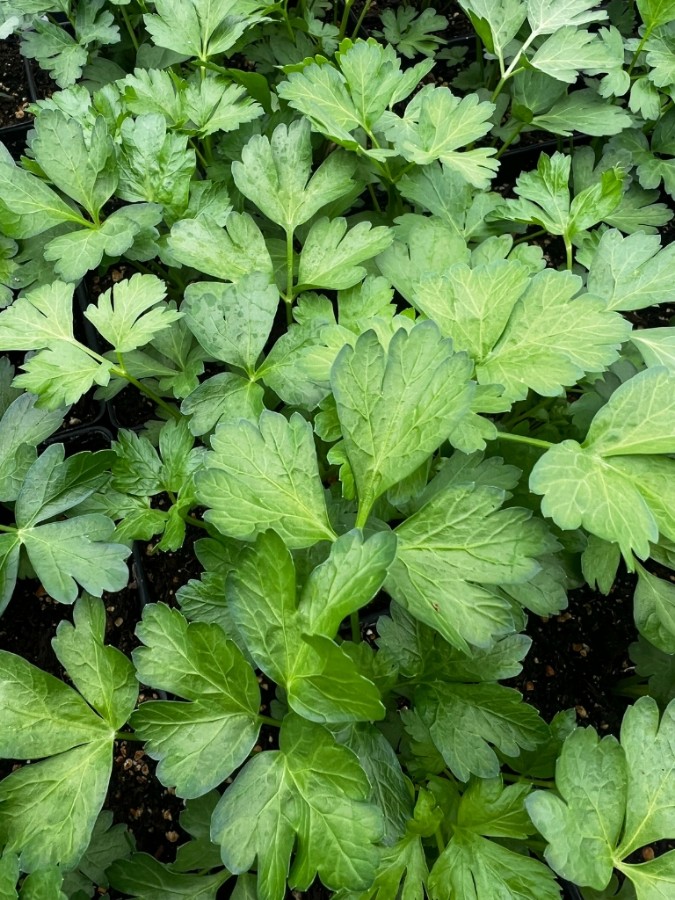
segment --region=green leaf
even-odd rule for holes
[[[85,224],[80,214],[61,199],[57,193],[36,176],[21,168],[5,157],[0,157],[0,224],[5,235],[16,238],[27,238],[37,235],[62,223],[73,222]]]
[[[675,328],[660,327],[651,329],[641,329],[631,334],[631,341],[637,348],[648,367],[665,367],[671,375],[675,375]]]
[[[445,30],[448,20],[443,16],[437,15],[433,9],[428,8],[424,9],[418,14],[411,7],[400,7],[395,10],[391,9],[382,10],[381,18],[384,28],[384,36],[386,41],[396,47],[398,52],[410,59],[419,54],[431,57],[445,41],[440,37],[436,36],[433,32]]]
[[[213,838],[220,843],[223,862],[235,874],[247,872],[257,859],[258,895],[262,900],[283,900],[289,863],[297,838],[298,842],[289,878],[290,887],[305,891],[317,875],[329,889],[347,888],[355,890],[368,888],[376,873],[380,851],[376,845],[382,833],[381,813],[369,801],[370,785],[354,754],[346,748],[339,746],[324,728],[289,714],[280,731],[280,749],[259,754],[251,760],[224,794],[214,814],[212,825]]]
[[[451,433],[468,411],[471,397],[469,381],[471,365],[466,355],[453,353],[451,342],[442,339],[435,324],[430,322],[418,324],[409,334],[402,329],[395,333],[386,351],[372,331],[360,336],[354,348],[345,345],[334,363],[331,379],[348,457],[355,476],[360,508],[360,521],[364,523],[376,499],[396,483],[417,469]]]
[[[288,420],[278,413],[263,411],[258,424],[244,421],[220,424],[211,440],[213,451],[207,458],[206,467],[196,475],[197,498],[210,507],[204,517],[224,534],[242,540],[251,540],[267,529],[274,528],[291,549],[310,546],[320,540],[332,540],[334,536],[327,514],[310,424],[296,412]]]
[[[549,869],[537,860],[509,849],[465,830],[457,829],[449,843],[435,864],[429,877],[429,893],[432,900],[442,900],[449,897],[459,899],[498,897],[510,898],[523,897],[535,897],[539,900],[559,900],[560,888]]]
[[[476,188],[487,189],[498,167],[498,162],[489,158],[497,151],[483,148],[458,152],[458,148],[471,144],[486,134],[492,128],[490,120],[495,108],[491,102],[479,101],[475,93],[459,99],[446,87],[427,85],[420,90],[408,105],[402,118],[390,117],[385,135],[406,160],[423,166],[438,160],[450,169],[455,171]]]
[[[391,46],[382,46],[372,39],[353,42],[344,41],[337,56],[341,72],[332,66],[313,63],[300,71],[291,73],[278,87],[279,96],[308,118],[315,129],[345,146],[376,158],[386,158],[391,152],[378,149],[364,150],[352,134],[358,128],[362,128],[370,135],[385,111],[406,98],[434,65],[430,59],[402,71],[400,60]]]
[[[267,342],[273,323],[279,300],[279,293],[266,274],[258,272],[246,275],[235,285],[220,284],[216,282],[194,282],[186,289],[181,309],[184,314],[189,328],[206,351],[216,359],[244,369],[251,376],[255,370],[257,361]]]
[[[90,216],[96,218],[104,205],[111,197],[117,185],[117,171],[114,159],[114,146],[105,119],[99,115],[87,131],[86,140],[84,128],[74,119],[55,109],[43,109],[36,119],[34,136],[31,142],[31,148],[41,169],[56,187],[86,209]]]
[[[460,0],[460,5],[467,13],[475,29],[490,51],[495,53],[503,59],[504,50],[516,36],[525,20],[527,9],[522,0]]]
[[[105,611],[103,603],[85,595],[78,602],[74,610],[74,625],[64,620],[60,623],[52,643],[57,657],[67,671],[73,683],[82,695],[113,728],[118,729],[124,725],[137,702],[138,686],[132,664],[118,649],[104,645],[105,629]]]
[[[32,23],[32,30],[24,32],[22,36],[22,54],[29,58],[38,60],[41,69],[46,70],[54,79],[60,88],[64,88],[74,83],[81,77],[83,66],[88,62],[88,53],[85,47],[60,25],[53,24],[36,17]],[[40,10],[45,7],[41,3]]]
[[[284,686],[291,709],[315,722],[345,722],[374,720],[385,716],[379,692],[373,683],[360,675],[354,662],[328,635],[319,633],[319,627],[334,631],[330,617],[326,616],[310,625],[298,608],[294,565],[290,553],[279,536],[272,531],[259,536],[256,546],[242,554],[227,583],[228,603],[239,632],[257,665],[277,683]],[[300,600],[303,612],[310,607],[312,587],[307,585]],[[370,585],[368,591],[352,602],[366,603],[372,595]],[[378,582],[385,576],[379,571]]]
[[[258,227],[250,216],[233,212],[228,216],[224,229],[209,215],[205,213],[194,219],[182,219],[172,227],[168,240],[169,251],[175,260],[221,280],[236,282],[244,275],[254,272],[268,273],[272,281],[272,264],[263,236]]]
[[[0,457],[0,499],[4,501],[13,501],[17,497],[26,474],[37,456],[36,447],[46,438],[59,428],[63,420],[64,410],[47,410],[35,407],[36,397],[29,394],[21,394],[12,401],[4,412],[0,421],[0,444],[3,448],[3,453]]]
[[[547,738],[547,727],[534,708],[524,703],[519,691],[492,684],[459,684],[432,682],[421,686],[415,692],[415,708],[446,764],[458,779],[466,782],[472,774],[482,778],[495,778],[500,770],[500,763],[491,743],[507,756],[517,756],[521,749],[533,749]]]
[[[138,676],[143,682],[185,698],[191,702],[153,701],[144,704],[133,714],[132,723],[137,733],[146,743],[146,753],[159,761],[158,776],[166,785],[175,786],[179,797],[198,797],[220,784],[246,759],[257,739],[260,725],[258,718],[260,696],[255,674],[238,649],[217,624],[188,623],[180,613],[162,604],[147,605],[136,633],[146,646],[134,651],[133,656]]]
[[[665,653],[675,653],[675,585],[652,574],[642,567],[637,565],[638,580],[634,595],[634,618],[639,631],[650,643]]]
[[[181,405],[181,412],[189,418],[189,428],[194,435],[202,435],[214,429],[219,423],[231,420],[247,419],[253,423],[257,423],[264,407],[263,400],[263,389],[261,385],[248,379],[229,373],[219,373],[203,382],[187,396]]]
[[[672,881],[672,867],[667,856],[659,858],[659,866],[629,864],[623,861],[634,851],[657,840],[670,831],[675,788],[671,762],[675,737],[674,703],[668,706],[660,722],[658,709],[653,698],[641,698],[625,713],[621,733],[621,746],[612,735],[599,741],[593,729],[577,729],[565,741],[556,769],[556,788],[560,795],[537,791],[525,802],[535,825],[549,843],[545,857],[557,873],[579,884],[602,890],[609,884],[614,866],[618,868],[635,884],[640,897],[665,897],[662,883]]]
[[[234,84],[223,78],[217,76],[188,84],[185,96],[185,111],[196,125],[201,136],[207,136],[221,131],[225,132],[237,130],[240,126],[254,120],[263,114],[263,108],[253,100],[254,92],[249,97],[245,86]],[[246,73],[245,79],[256,78],[255,73]],[[266,80],[263,79],[265,89],[269,92]]]
[[[394,531],[398,541],[397,556],[386,582],[386,590],[416,618],[438,631],[450,644],[467,653],[471,646],[487,648],[498,638],[516,630],[518,618],[510,600],[500,591],[500,586],[517,585],[533,578],[540,568],[536,558],[556,547],[540,521],[532,518],[528,511],[515,508],[499,509],[507,496],[501,489],[484,485],[466,484],[443,489]]]
[[[500,777],[492,779],[472,779],[469,784],[460,801],[457,817],[458,825],[462,828],[484,836],[519,839],[524,840],[535,831],[524,805],[524,801],[533,787],[526,783],[504,787]]]
[[[670,299],[672,291],[672,268],[675,257],[675,249],[670,245],[660,250],[660,238],[655,235],[647,235],[639,232],[623,237],[618,230],[611,229],[603,234],[591,262],[587,286],[588,293],[602,299],[609,309],[624,310],[637,310],[665,302]]]
[[[604,303],[588,294],[577,295],[581,286],[579,276],[546,268],[531,279],[525,292],[517,301],[501,336],[492,350],[477,367],[478,383],[504,385],[506,397],[514,401],[526,398],[528,386],[545,397],[562,393],[562,386],[574,384],[587,372],[602,371],[617,359],[620,346],[630,333],[630,324],[620,316],[611,314]],[[495,316],[495,310],[490,310],[490,316]],[[522,364],[527,358],[527,368]]]
[[[167,295],[165,285],[157,276],[135,273],[131,278],[118,282],[101,295],[96,305],[90,304],[85,311],[85,315],[94,325],[102,336],[119,352],[124,353],[145,345],[157,334],[182,317],[182,313],[170,308],[163,298]]]
[[[563,4],[554,0],[527,0],[527,17],[534,34],[550,34],[565,26],[578,26],[606,19],[608,14],[603,10],[595,8],[598,4],[598,0],[567,0]]]
[[[394,559],[396,550],[396,537],[390,532],[380,532],[365,540],[362,533],[355,529],[341,536],[332,544],[328,558],[312,571],[304,587],[298,610],[309,632],[323,634],[331,638],[335,636],[342,621],[369,602],[379,590]]]
[[[109,883],[106,871],[114,861],[128,858],[135,847],[135,841],[133,835],[124,824],[113,825],[113,813],[105,809],[99,815],[93,830],[90,842],[76,869],[65,874],[63,887],[70,897],[77,896],[77,890],[90,892],[96,887],[107,887]]]
[[[590,89],[582,89],[570,93],[561,98],[544,113],[534,116],[530,124],[535,127],[569,138],[575,131],[592,136],[602,136],[615,135],[630,127],[632,123],[630,116],[621,107],[610,104]]]
[[[147,14],[143,16],[146,28],[157,46],[167,48],[183,55],[206,61],[210,57],[229,51],[248,28],[262,18],[258,11],[265,5],[257,2],[243,2],[235,0],[188,0],[184,2],[177,0],[155,0],[156,14]]]
[[[173,900],[173,898],[190,898],[190,900],[215,900],[219,889],[229,876],[228,872],[224,870],[211,874],[185,874],[177,872],[171,867],[158,861],[151,855],[144,853],[136,853],[128,860],[117,860],[111,866],[108,873],[112,887],[139,900]]]
[[[674,0],[637,0],[637,4],[638,10],[643,21],[649,31],[675,20],[675,4]]]
[[[312,175],[312,152],[309,121],[299,118],[288,126],[281,124],[274,130],[271,140],[262,134],[252,137],[242,151],[242,161],[232,163],[232,175],[239,190],[271,220],[285,229],[287,233],[292,233],[297,226],[309,220],[324,206],[349,193],[354,186],[355,160],[346,154],[334,151]]]
[[[532,66],[558,80],[573,84],[576,80],[581,70],[594,72],[596,74],[607,71],[612,67],[613,61],[607,46],[598,36],[572,26],[565,26],[556,30],[540,45],[529,61]],[[620,64],[623,64],[623,47],[621,43]]]
[[[348,231],[347,220],[343,218],[329,219],[325,217],[313,223],[305,240],[300,258],[298,279],[301,287],[321,287],[340,290],[352,287],[365,277],[367,271],[359,264],[376,256],[391,244],[393,237],[391,230],[384,226],[373,226],[368,222],[362,221]]]

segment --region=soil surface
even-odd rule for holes
[[[20,42],[17,36],[12,35],[0,43],[0,127],[19,124],[31,117],[26,108],[31,100],[28,78],[23,56],[20,52]]]

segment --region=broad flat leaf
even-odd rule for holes
[[[77,890],[89,892],[96,886],[109,887],[109,882],[106,871],[115,860],[127,860],[136,845],[133,835],[124,824],[113,825],[113,813],[108,810],[101,810],[93,830],[90,842],[76,869],[65,874],[63,888],[69,897],[77,897]]]
[[[216,808],[212,823],[212,837],[220,844],[224,865],[235,874],[247,872],[257,859],[257,889],[260,900],[282,900],[285,893],[287,874],[297,835],[297,847],[288,879],[291,887],[305,891],[317,875],[329,889],[363,890],[371,884],[377,869],[380,852],[376,845],[382,834],[382,815],[369,801],[370,785],[354,754],[346,748],[339,746],[324,728],[289,714],[280,731],[280,749],[259,754],[250,761],[227,790]]]
[[[63,88],[75,83],[82,76],[82,70],[88,59],[87,49],[60,25],[53,24],[40,18],[33,18],[32,29],[22,34],[22,54],[29,58],[38,60],[40,67],[49,72],[59,86]],[[40,11],[44,10],[44,4],[40,4]]]
[[[231,373],[220,373],[203,382],[187,396],[181,405],[181,412],[189,418],[189,428],[194,435],[202,435],[212,430],[221,422],[232,420],[247,419],[256,424],[263,409],[263,387],[257,383]]]
[[[253,100],[242,85],[235,84],[226,79],[216,76],[188,84],[185,94],[185,111],[197,127],[200,135],[205,136],[221,131],[235,131],[242,125],[252,121],[263,114],[262,106]]]
[[[587,285],[587,292],[604,300],[608,308],[619,310],[635,310],[665,302],[672,297],[672,274],[675,257],[675,248],[669,245],[661,249],[660,237],[639,232],[624,237],[615,229],[603,233],[591,263]]]
[[[114,145],[104,118],[100,116],[95,119],[85,138],[84,129],[76,120],[55,109],[44,109],[36,120],[34,136],[31,141],[31,148],[40,167],[52,183],[60,190],[86,209],[90,216],[96,217],[117,186],[117,172],[114,160]]]
[[[566,739],[556,769],[556,787],[559,794],[537,791],[527,799],[526,805],[535,825],[549,843],[545,857],[554,870],[569,880],[601,890],[609,884],[614,866],[618,868],[634,883],[640,898],[666,898],[670,889],[665,885],[673,882],[672,854],[660,857],[657,866],[629,864],[623,861],[637,849],[660,839],[672,830],[672,809],[675,802],[675,782],[672,765],[675,737],[675,704],[671,702],[660,720],[656,701],[644,696],[626,711],[622,725],[620,745],[612,735],[599,740],[592,729],[577,729]]]
[[[619,315],[612,315],[603,302],[587,294],[577,295],[581,286],[580,278],[570,273],[546,269],[532,278],[526,291],[517,302],[500,339],[477,369],[478,382],[484,384],[495,383],[505,386],[506,396],[513,400],[524,399],[528,387],[546,397],[561,393],[562,386],[574,384],[586,372],[602,371],[617,359],[620,346],[630,333],[630,324]]]
[[[638,565],[637,567],[638,579],[634,594],[634,612],[635,622],[641,634],[653,645],[665,653],[675,653],[675,586],[669,581],[657,577]]]
[[[400,7],[395,11],[391,9],[385,9],[382,13],[381,17],[384,28],[384,37],[387,42],[396,46],[398,51],[409,59],[414,58],[418,53],[428,56],[433,56],[435,52],[445,41],[433,33],[442,30],[447,26],[447,19],[443,16],[437,15],[433,9],[424,9],[418,15],[413,8]]]
[[[12,501],[16,499],[27,472],[37,456],[36,447],[46,438],[59,428],[63,419],[63,410],[47,410],[35,407],[36,397],[29,394],[20,394],[7,408],[0,420],[0,445],[4,449],[0,459],[0,498],[4,501]]]
[[[469,484],[444,489],[395,530],[398,543],[396,559],[386,580],[386,590],[416,618],[438,631],[450,644],[467,653],[471,646],[487,648],[497,639],[515,630],[516,622],[511,602],[498,587],[529,581],[541,569],[535,558],[556,547],[539,520],[532,519],[528,511],[515,508],[499,509],[505,498],[505,492],[494,487]]]
[[[274,130],[271,140],[262,134],[252,137],[242,151],[242,161],[232,163],[232,175],[239,190],[271,220],[290,233],[299,225],[309,220],[320,208],[349,193],[354,185],[353,176],[357,165],[354,158],[340,152],[333,152],[312,175],[312,152],[309,121],[299,118],[288,126],[281,124]]]
[[[483,148],[458,152],[458,148],[471,144],[490,130],[494,105],[485,101],[479,101],[475,93],[459,99],[446,87],[427,85],[419,91],[408,105],[403,117],[397,120],[393,118],[386,131],[387,138],[405,159],[418,165],[427,165],[437,160],[458,173],[476,188],[487,189],[498,167],[498,162],[489,158],[497,151]]]
[[[129,279],[118,282],[102,294],[96,305],[90,304],[85,311],[85,315],[94,325],[102,336],[119,352],[124,353],[145,345],[157,334],[182,317],[182,313],[168,307],[164,299],[166,292],[165,284],[155,276],[136,273]]]
[[[214,452],[207,457],[206,467],[196,475],[197,497],[209,507],[204,517],[225,535],[243,540],[251,540],[269,528],[274,528],[292,549],[309,546],[320,540],[334,540],[334,534],[328,519],[322,485],[320,481],[311,425],[296,412],[288,420],[282,415],[264,410],[257,425],[243,420],[219,425],[211,441]]]
[[[591,71],[595,74],[608,71],[615,63],[606,43],[598,36],[572,26],[566,26],[558,29],[541,44],[529,61],[531,65],[558,80],[573,84],[576,80],[581,70]],[[623,64],[623,46],[621,42],[619,61]],[[625,116],[627,123],[625,127],[630,127],[630,117]]]
[[[304,587],[298,610],[308,630],[320,633],[332,638],[337,634],[340,623],[352,613],[364,606],[373,598],[382,585],[396,552],[396,539],[391,532],[382,532],[365,539],[360,531],[353,530],[341,536],[332,544],[329,557],[312,571]]]
[[[74,286],[56,281],[48,285],[42,285],[26,293],[0,314],[0,350],[34,350],[48,347],[54,342],[75,342],[73,331],[73,300]]]
[[[392,152],[376,148],[366,150],[359,145],[352,132],[361,127],[370,135],[386,109],[406,98],[434,65],[429,59],[401,71],[401,62],[392,46],[381,46],[373,38],[367,41],[343,42],[337,56],[342,72],[330,65],[311,64],[300,71],[291,73],[278,87],[279,96],[309,119],[314,128],[342,145],[378,158],[384,158]]]
[[[513,898],[519,897],[536,898],[540,900],[559,900],[561,889],[550,870],[536,859],[516,852],[463,829],[455,829],[451,840],[436,862],[429,876],[429,893],[432,900],[481,900],[494,897]]]
[[[57,410],[76,402],[96,384],[108,384],[112,363],[105,361],[101,363],[75,343],[55,341],[50,346],[31,357],[22,365],[24,371],[16,377],[14,384],[38,395],[37,406],[51,410]]]
[[[582,89],[565,95],[545,112],[534,117],[530,124],[535,127],[566,137],[570,136],[576,131],[593,136],[602,136],[615,135],[630,127],[632,123],[630,116],[621,107],[610,104],[590,89]]]
[[[64,620],[60,623],[52,643],[55,653],[77,689],[87,701],[113,728],[119,729],[124,725],[135,706],[138,695],[138,685],[132,662],[118,649],[104,644],[106,619],[103,604],[84,594],[77,603],[73,613],[74,625]]]
[[[488,48],[502,58],[504,50],[515,37],[525,21],[527,9],[522,0],[460,0],[460,5],[468,15],[477,32]]]
[[[608,14],[603,10],[597,8],[599,0],[526,0],[528,20],[535,34],[549,34],[567,26],[578,26],[606,19]]]
[[[156,14],[144,14],[145,26],[156,45],[167,48],[185,56],[195,56],[204,61],[212,56],[224,53],[237,42],[245,30],[261,18],[258,12],[264,5],[253,0],[186,0],[158,0],[154,3]]]
[[[524,805],[524,801],[533,787],[526,783],[512,785],[504,787],[501,777],[492,779],[472,779],[461,798],[457,814],[458,825],[462,828],[484,836],[525,839],[535,831]]]
[[[644,23],[650,31],[662,25],[667,24],[675,19],[675,4],[674,0],[637,0],[637,6],[641,17]]]
[[[172,258],[180,263],[193,267],[199,271],[224,281],[237,282],[242,276],[254,272],[266,272],[272,281],[272,263],[262,234],[252,218],[246,214],[231,212],[223,228],[209,215],[205,213],[194,219],[183,219],[173,225],[168,240],[168,247]]]
[[[305,287],[320,287],[340,290],[352,287],[365,277],[367,271],[359,264],[376,256],[387,248],[394,238],[390,229],[384,226],[373,226],[368,222],[360,222],[348,231],[347,220],[343,218],[330,219],[323,217],[313,224],[305,240],[300,258],[298,276],[299,284]]]
[[[257,739],[260,724],[257,718],[260,700],[255,674],[238,649],[218,625],[198,622],[189,624],[179,612],[161,604],[148,605],[136,633],[146,646],[133,652],[134,664],[142,682],[185,698],[192,702],[152,701],[144,704],[133,714],[132,723],[137,733],[146,743],[146,750],[152,758],[159,760],[158,776],[165,784],[173,786],[180,797],[198,797],[220,784],[246,759]]]
[[[547,727],[534,708],[525,704],[520,692],[499,685],[483,684],[457,684],[430,682],[419,687],[415,692],[415,710],[428,730],[432,740],[448,767],[459,780],[467,781],[472,774],[482,778],[495,778],[500,770],[500,764],[491,744],[508,756],[517,756],[521,749],[533,749],[547,738]]]
[[[115,861],[108,870],[111,886],[140,900],[174,900],[174,898],[189,898],[189,900],[215,900],[219,889],[230,874],[225,870],[211,874],[186,874],[177,872],[171,867],[158,861],[151,855],[144,853],[136,853],[129,860]]]
[[[85,224],[82,216],[62,199],[59,195],[40,179],[4,157],[0,157],[0,225],[5,235],[15,238],[28,238],[39,234],[62,223],[69,223]]]
[[[181,308],[190,329],[205,350],[216,359],[244,369],[250,376],[255,370],[256,364],[270,334],[279,300],[278,288],[269,283],[269,277],[262,273],[253,273],[245,276],[235,285],[220,284],[216,282],[194,282],[187,287]]]
[[[675,375],[675,328],[660,327],[651,329],[639,329],[631,334],[631,341],[637,348],[648,367],[662,366],[666,368],[671,375]]]
[[[228,603],[239,632],[257,665],[277,683],[284,686],[290,707],[306,718],[318,722],[347,722],[380,719],[384,714],[379,692],[373,683],[360,675],[354,662],[329,636],[335,629],[329,616],[310,625],[298,610],[293,559],[280,537],[272,531],[258,537],[255,547],[242,554],[227,583]],[[369,584],[367,591],[351,603],[351,608],[368,602],[374,591]],[[312,605],[311,587],[306,587],[300,602],[305,611]],[[340,614],[340,597],[328,594],[328,600],[338,603],[334,615]],[[380,569],[375,583],[383,581],[384,572]],[[321,634],[322,625],[328,634]],[[392,551],[390,538],[389,557]]]
[[[471,364],[466,355],[453,353],[452,342],[442,339],[434,322],[417,324],[409,334],[402,329],[396,332],[386,351],[372,331],[360,336],[354,348],[345,345],[334,363],[331,379],[347,453],[355,477],[360,506],[359,515],[364,522],[376,499],[396,483],[417,469],[445,439],[452,439],[452,432],[469,409],[471,394],[469,383]]]

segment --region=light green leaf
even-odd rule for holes
[[[519,897],[536,898],[540,900],[559,900],[560,888],[549,869],[537,860],[509,849],[465,830],[457,829],[449,843],[435,864],[429,877],[429,893],[432,900],[481,900],[496,897],[512,900]]]
[[[16,238],[27,238],[35,236],[62,223],[71,222],[83,224],[83,218],[39,178],[16,165],[12,161],[2,157],[0,161],[0,224],[5,235]]]
[[[631,341],[637,348],[648,367],[665,367],[671,375],[675,375],[675,328],[659,327],[650,329],[641,329],[631,334]]]
[[[380,852],[376,845],[382,833],[381,813],[369,801],[370,785],[354,754],[346,748],[339,746],[324,728],[289,714],[280,730],[280,750],[261,753],[251,760],[223,796],[214,814],[211,835],[220,843],[223,862],[235,874],[247,872],[257,860],[258,896],[263,900],[283,900],[290,859],[297,837],[298,843],[289,878],[290,887],[305,891],[317,875],[329,889],[363,890],[369,887],[376,873]]]
[[[188,84],[185,94],[185,111],[197,127],[202,136],[207,136],[220,131],[227,132],[236,130],[242,125],[254,120],[263,114],[263,108],[248,95],[245,87],[216,76]]]
[[[202,272],[224,281],[237,282],[242,276],[254,272],[266,272],[272,278],[273,267],[263,236],[258,227],[250,216],[233,212],[229,214],[224,229],[209,215],[205,213],[194,219],[182,219],[173,226],[168,239],[168,247],[172,257],[180,263],[193,267]]]
[[[672,270],[675,257],[675,248],[670,245],[660,250],[660,238],[655,235],[647,235],[639,232],[623,237],[618,230],[611,229],[603,234],[591,262],[587,285],[588,293],[604,300],[608,308],[619,310],[635,310],[665,302],[672,296]]]
[[[145,345],[157,334],[182,317],[182,313],[168,307],[164,299],[166,292],[165,284],[155,276],[136,273],[131,278],[118,282],[101,295],[96,305],[90,304],[85,311],[86,316],[109,343],[119,352],[127,352]]]
[[[37,406],[50,410],[62,410],[64,406],[77,402],[95,384],[105,385],[109,382],[112,365],[109,361],[100,362],[91,356],[77,344],[55,340],[49,347],[37,353],[25,362],[22,367],[24,371],[15,378],[14,384],[38,395]]]
[[[469,382],[471,363],[466,355],[453,353],[451,342],[442,339],[434,322],[417,324],[409,334],[402,329],[396,332],[386,351],[373,332],[367,332],[358,339],[355,347],[344,346],[334,363],[331,379],[348,457],[355,476],[360,508],[360,521],[365,522],[375,500],[396,483],[417,469],[445,439],[452,439],[452,432],[469,409],[471,394]]]
[[[459,99],[446,87],[427,85],[420,90],[408,105],[402,118],[392,117],[388,121],[386,137],[406,160],[423,166],[438,160],[450,169],[458,172],[462,177],[476,188],[487,189],[498,167],[498,162],[489,158],[497,151],[485,148],[458,152],[458,148],[471,144],[488,132],[491,127],[490,117],[494,111],[494,105],[485,101],[479,101],[475,93]]]
[[[31,142],[31,148],[40,167],[52,183],[60,190],[86,209],[90,216],[95,218],[116,189],[118,177],[114,157],[115,153],[113,141],[104,118],[99,115],[87,131],[86,140],[83,126],[74,119],[55,109],[43,109],[35,124],[35,135]]]
[[[574,384],[584,373],[602,371],[617,359],[620,346],[630,333],[630,324],[619,315],[612,315],[602,302],[587,294],[576,296],[581,286],[580,278],[570,273],[546,269],[532,278],[526,291],[517,302],[500,339],[486,358],[477,368],[478,382],[484,384],[492,383],[504,385],[507,398],[514,400],[524,399],[528,387],[546,397],[561,393],[562,386]]]
[[[298,280],[303,287],[320,287],[340,290],[352,287],[365,277],[367,271],[359,264],[376,256],[391,244],[393,237],[391,230],[384,226],[373,226],[368,222],[362,221],[349,230],[345,218],[330,219],[323,217],[313,224],[305,240],[300,258]]]
[[[656,28],[675,20],[675,2],[672,0],[637,0],[637,6],[641,17],[644,23],[650,31]]]
[[[194,435],[202,435],[212,430],[222,421],[246,419],[256,424],[263,409],[263,389],[261,385],[248,379],[229,373],[220,373],[203,382],[187,396],[181,405],[181,412],[189,418],[189,428]]]
[[[386,582],[387,591],[416,618],[435,629],[452,645],[467,653],[471,646],[488,648],[496,639],[516,630],[517,618],[511,602],[498,588],[502,585],[512,585],[529,581],[541,568],[535,558],[555,546],[539,520],[533,519],[528,511],[515,508],[499,510],[506,496],[504,490],[484,485],[467,484],[458,486],[451,485],[434,496],[417,512],[395,530],[398,542],[397,556]]]
[[[552,33],[538,48],[529,61],[531,65],[558,80],[573,84],[582,70],[597,74],[608,71],[615,64],[606,44],[598,36],[572,26],[564,26]],[[621,44],[620,63],[623,64],[623,48]],[[624,127],[630,127],[630,119],[626,116],[627,123]]]
[[[354,158],[340,152],[333,152],[312,175],[312,152],[309,121],[299,118],[288,126],[281,124],[274,130],[271,140],[263,135],[253,136],[242,151],[242,161],[232,163],[232,175],[239,190],[271,220],[291,234],[298,225],[307,221],[324,206],[349,193],[354,185],[353,176],[357,165]]]
[[[175,786],[179,797],[198,797],[220,784],[247,758],[257,738],[260,725],[257,717],[260,701],[259,690],[254,673],[236,646],[218,625],[198,622],[189,624],[179,612],[161,604],[148,605],[136,633],[146,646],[134,651],[133,656],[138,676],[143,682],[185,698],[192,702],[152,701],[144,704],[133,714],[132,723],[137,733],[146,743],[146,753],[159,761],[158,774],[164,784]]]
[[[0,459],[0,498],[4,501],[12,501],[16,499],[27,472],[37,456],[36,447],[46,438],[59,428],[63,419],[63,410],[47,410],[35,407],[36,397],[29,394],[21,394],[9,405],[0,420],[0,445],[4,449]]]
[[[244,421],[219,425],[211,441],[214,452],[207,457],[206,467],[196,475],[197,497],[210,507],[204,517],[225,535],[243,540],[251,540],[269,528],[274,528],[292,549],[309,546],[320,540],[331,540],[335,537],[327,515],[310,424],[297,413],[288,420],[278,413],[263,411],[257,425]]]
[[[331,620],[315,622],[316,630],[309,627],[305,619],[297,611],[295,571],[292,559],[281,538],[272,531],[258,537],[255,547],[244,553],[228,579],[227,588],[228,603],[237,627],[257,665],[275,681],[285,687],[290,707],[306,718],[318,722],[345,722],[374,720],[385,716],[379,692],[373,683],[360,675],[354,661],[326,635],[317,633],[320,625],[332,626]],[[304,607],[309,606],[303,594]]]
[[[104,645],[105,629],[105,610],[102,602],[85,595],[77,603],[74,610],[74,625],[64,620],[60,623],[52,643],[57,657],[68,673],[74,685],[82,695],[113,728],[118,729],[124,725],[135,705],[138,695],[138,685],[132,664],[128,658],[116,648]]]
[[[639,631],[650,643],[665,653],[675,653],[675,585],[668,581],[657,577],[638,565],[637,567],[638,579],[634,594],[634,618]]]
[[[74,867],[87,847],[96,819],[104,801],[112,766],[112,735],[93,737],[90,730],[87,742],[58,755],[16,770],[0,783],[0,838],[6,850],[19,852],[23,871],[33,871],[47,865],[58,864],[64,868]]]
[[[631,117],[621,107],[610,104],[590,88],[570,92],[559,100],[544,113],[534,116],[530,125],[568,138],[576,131],[593,136],[602,136],[615,135],[630,127],[632,123]]]
[[[516,36],[526,18],[527,10],[522,0],[460,0],[460,5],[469,16],[475,29],[488,48],[502,58],[505,49]]]
[[[262,18],[259,12],[265,5],[254,1],[244,2],[238,0],[156,0],[155,5],[156,14],[147,14],[143,16],[146,28],[157,46],[167,48],[185,56],[196,57],[204,61],[229,50],[249,27]]]
[[[491,779],[472,779],[469,784],[460,801],[457,816],[458,825],[462,828],[484,836],[510,838],[524,840],[535,831],[524,805],[524,801],[532,789],[530,783],[516,784],[504,787],[501,777]]]
[[[534,708],[524,703],[522,696],[518,691],[497,685],[485,684],[456,684],[432,682],[419,687],[415,692],[415,709],[428,729],[433,742],[454,775],[462,781],[468,781],[471,774],[484,778],[494,778],[499,774],[500,764],[491,744],[508,756],[517,756],[521,749],[533,749],[547,738],[547,727]]]
[[[244,369],[250,375],[254,372],[257,361],[269,337],[279,300],[279,293],[266,274],[258,272],[246,275],[235,285],[220,284],[216,282],[194,282],[187,287],[181,309],[185,315],[188,326],[205,350],[216,359]]]
[[[527,17],[534,33],[539,34],[550,34],[565,26],[578,26],[606,19],[608,14],[602,9],[597,9],[598,0],[565,0],[561,3],[556,0],[526,0],[527,10]]]
[[[88,59],[88,53],[85,47],[60,25],[53,24],[35,16],[32,23],[32,29],[22,33],[22,54],[29,58],[38,60],[40,67],[50,73],[59,87],[64,88],[76,82],[82,76],[82,69]],[[40,4],[40,10],[44,9],[44,5]]]

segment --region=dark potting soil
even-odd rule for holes
[[[31,117],[26,108],[31,101],[26,70],[23,57],[20,52],[20,42],[18,36],[12,35],[0,43],[0,127],[18,124]]]
[[[537,708],[547,722],[559,711],[574,707],[579,725],[591,725],[601,734],[610,733],[618,735],[624,711],[631,701],[614,692],[621,679],[634,671],[628,652],[629,644],[638,638],[633,618],[633,594],[636,578],[622,569],[607,597],[587,586],[569,592],[569,607],[558,616],[542,617],[531,615],[526,630],[533,643],[519,676],[505,683],[521,691],[526,701]]]
[[[203,569],[196,556],[193,548],[195,540],[206,536],[206,532],[194,526],[188,526],[184,544],[179,550],[166,552],[156,549],[157,541],[141,544],[143,564],[147,586],[149,602],[163,602],[170,606],[177,607],[175,596],[178,589],[192,579],[198,579]],[[161,496],[153,505],[160,509],[165,505]]]
[[[446,41],[466,37],[473,37],[474,33],[469,19],[454,0],[435,0],[433,6],[438,14],[445,16],[448,20],[448,26],[441,32],[437,35]],[[392,0],[373,0],[363,20],[360,36],[368,38],[374,30],[377,31],[382,29],[381,14],[386,9],[396,10],[401,4]],[[364,4],[361,0],[352,6],[352,17],[355,22],[360,17]]]

